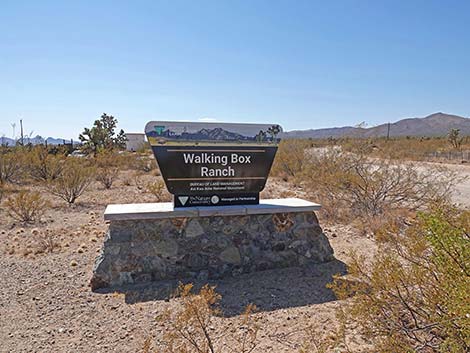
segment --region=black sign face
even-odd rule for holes
[[[276,153],[279,140],[277,136],[282,130],[279,125],[255,124],[207,123],[165,122],[149,122],[146,127],[145,132],[156,158],[166,185],[168,189],[175,197],[175,207],[251,204],[259,204],[259,192],[263,190]]]

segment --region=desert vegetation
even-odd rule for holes
[[[150,150],[128,153],[121,149],[108,114],[105,122],[97,123],[84,134],[83,156],[75,157],[65,148],[53,146],[22,146],[0,148],[0,247],[5,270],[13,268],[28,278],[40,267],[40,276],[27,285],[19,284],[3,272],[8,299],[21,315],[17,322],[27,322],[25,309],[32,298],[57,296],[57,288],[42,283],[58,281],[64,289],[63,296],[73,293],[83,313],[96,323],[95,311],[113,318],[104,326],[116,328],[116,335],[103,333],[99,326],[81,331],[80,320],[70,319],[70,308],[51,316],[41,311],[54,304],[39,306],[42,317],[52,327],[58,319],[70,338],[79,331],[96,350],[102,345],[115,346],[118,339],[128,350],[152,352],[344,352],[466,352],[469,347],[469,310],[466,293],[469,286],[469,212],[452,206],[454,188],[464,182],[463,176],[444,163],[421,163],[429,151],[455,151],[448,138],[417,139],[333,140],[285,140],[281,144],[263,197],[300,197],[321,203],[320,221],[339,259],[347,264],[347,275],[341,273],[333,278],[298,269],[282,281],[282,272],[255,274],[219,283],[182,284],[176,295],[156,296],[144,292],[144,299],[131,301],[143,295],[132,292],[101,294],[91,293],[87,285],[91,268],[107,228],[101,215],[107,203],[151,202],[171,200]],[[51,347],[51,334],[38,334],[42,342],[31,340],[30,351],[38,346]],[[460,137],[459,151],[468,149],[468,139]],[[101,133],[108,122],[113,128],[113,134]],[[56,343],[69,342],[56,331]],[[13,336],[2,341],[23,345]],[[10,326],[22,333],[23,327],[13,322]],[[305,273],[301,283],[295,281],[300,272]],[[60,275],[50,269],[59,265]],[[468,171],[463,163],[458,170]],[[227,286],[238,293],[232,296]],[[322,269],[334,268],[332,263]],[[10,318],[12,313],[0,312]]]
[[[458,211],[452,208],[435,207],[428,212],[418,214],[412,225],[401,231],[394,224],[383,229],[380,236],[379,251],[370,266],[366,266],[366,259],[353,255],[349,268],[349,274],[355,281],[346,281],[338,277],[331,285],[339,299],[351,298],[350,304],[341,309],[341,319],[345,326],[355,323],[359,325],[362,333],[373,343],[371,351],[392,352],[467,352],[470,348],[470,304],[468,300],[468,289],[470,285],[470,240],[469,236],[470,216],[469,211]]]

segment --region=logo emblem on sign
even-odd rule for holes
[[[188,196],[179,196],[178,198],[180,202],[183,206],[185,205],[189,198]]]

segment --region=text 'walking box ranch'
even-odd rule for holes
[[[263,190],[276,153],[279,141],[278,135],[282,130],[280,126],[275,124],[249,124],[181,122],[158,121],[148,123],[144,129],[157,161],[167,188],[174,197],[175,207],[252,204],[259,204],[259,193]]]

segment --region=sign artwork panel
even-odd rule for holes
[[[283,130],[278,124],[250,124],[182,122],[156,121],[147,123],[145,130],[147,137],[157,161],[167,188],[174,196],[175,207],[251,204],[259,204],[259,194],[264,188],[280,140],[277,135]]]

